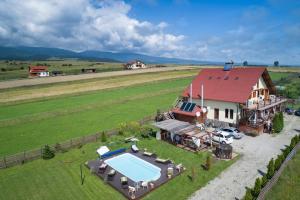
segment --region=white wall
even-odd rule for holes
[[[258,81],[259,85],[259,87],[257,87],[257,83],[253,86],[253,90],[262,89],[268,89],[266,84],[262,77],[260,77]],[[258,94],[256,90],[256,96],[254,99],[252,96],[251,100],[257,101],[258,99]],[[266,95],[263,95],[263,99],[265,96]]]
[[[208,107],[209,109],[207,114],[207,118],[210,119],[214,119],[214,109],[217,108],[219,109],[219,121],[221,121],[231,123],[236,123],[237,115],[240,115],[240,113],[238,110],[238,104],[236,103],[226,102],[222,101],[208,100],[204,100],[204,106]],[[197,104],[197,105],[201,105],[201,100],[199,99],[193,99],[193,102]],[[229,109],[228,116],[228,118],[225,118],[225,109]],[[230,119],[230,109],[234,110],[233,111],[233,119]]]

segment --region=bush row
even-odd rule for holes
[[[291,141],[290,145],[285,148],[280,155],[279,154],[275,160],[272,158],[269,162],[267,168],[268,170],[266,174],[260,178],[257,178],[255,182],[255,184],[253,188],[247,188],[246,193],[244,197],[244,200],[256,200],[261,190],[274,175],[277,170],[279,170],[280,167],[294,147],[300,142],[300,135],[295,135],[291,140]]]

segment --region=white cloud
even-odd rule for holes
[[[0,45],[26,45],[41,46],[58,47],[76,50],[82,50],[91,49],[117,51],[137,51],[144,53],[158,54],[162,51],[172,51],[178,48],[180,42],[184,39],[184,35],[176,35],[165,33],[165,29],[168,25],[165,21],[158,24],[153,24],[147,21],[141,21],[137,19],[129,17],[128,13],[130,12],[131,6],[123,1],[111,1],[107,0],[97,1],[81,0],[67,1],[53,0],[49,1],[31,0],[24,1],[10,0],[10,1],[0,1]]]

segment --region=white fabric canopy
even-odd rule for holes
[[[110,151],[107,146],[101,146],[101,147],[97,149],[97,152],[100,156]]]

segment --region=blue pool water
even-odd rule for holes
[[[121,155],[105,160],[105,164],[106,163],[117,171],[121,173],[125,176],[136,182],[143,181],[154,181],[158,179],[161,175],[160,171],[162,170],[160,168],[129,153],[126,153]]]

